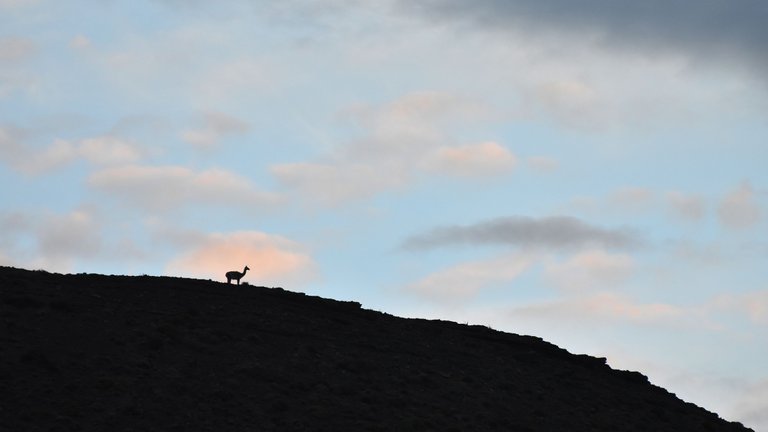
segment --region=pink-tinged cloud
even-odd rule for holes
[[[588,250],[574,255],[562,262],[553,262],[546,267],[545,274],[548,279],[561,289],[574,290],[600,290],[618,288],[632,276],[634,269],[634,261],[630,255],[606,252],[602,250]]]
[[[495,142],[482,142],[480,143],[449,147],[441,147],[434,153],[432,166],[435,170],[445,174],[468,177],[482,177],[494,175],[512,170],[517,164],[517,157],[505,147]]]
[[[240,231],[229,233],[218,233],[203,235],[193,232],[187,242],[191,245],[188,251],[182,253],[167,264],[166,273],[170,275],[204,278],[226,282],[225,273],[232,270],[242,271],[246,264],[250,269],[242,281],[261,286],[279,286],[289,288],[301,287],[317,279],[318,271],[316,263],[300,244],[279,236],[253,231]]]
[[[406,286],[404,290],[437,302],[448,302],[448,303],[470,299],[482,290],[512,282],[534,263],[534,257],[523,254],[511,254],[487,260],[466,262],[462,263],[440,270]]]
[[[762,211],[757,201],[757,195],[755,191],[748,182],[744,182],[735,189],[728,193],[721,201],[718,207],[717,212],[720,222],[726,227],[732,229],[744,229],[753,227],[760,222],[762,215]]]
[[[142,209],[166,211],[177,210],[186,205],[202,204],[219,206],[223,208],[241,208],[254,210],[274,204],[277,199],[274,195],[259,190],[247,179],[231,172],[219,169],[211,169],[198,172],[182,166],[151,166],[131,165],[104,169],[93,174],[88,178],[88,183],[91,187],[108,195],[130,203]]]

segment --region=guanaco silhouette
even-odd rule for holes
[[[248,266],[245,266],[243,271],[242,272],[234,271],[230,271],[226,273],[227,283],[230,284],[232,280],[236,280],[238,285],[240,285],[240,281],[243,276],[244,278],[244,276],[248,270],[250,270]]]

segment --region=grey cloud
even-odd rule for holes
[[[670,50],[700,60],[710,59],[720,63],[736,62],[749,67],[757,67],[759,72],[768,69],[768,27],[768,2],[760,0],[743,0],[736,2],[729,0],[648,0],[644,1],[566,0],[428,0],[417,3],[401,2],[403,7],[433,19],[453,21],[478,28],[515,31],[536,34],[567,34],[570,40],[595,40],[605,46],[646,50],[653,54]]]
[[[504,245],[552,249],[588,247],[600,247],[622,249],[633,248],[642,245],[639,235],[633,231],[625,229],[607,229],[588,224],[576,218],[561,216],[538,218],[513,216],[494,219],[471,225],[438,227],[426,233],[410,237],[403,244],[403,248],[411,250],[423,250],[456,245]]]

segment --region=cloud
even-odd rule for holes
[[[756,68],[757,74],[763,74],[768,63],[768,56],[764,48],[768,41],[768,30],[764,24],[768,17],[768,5],[759,0],[747,0],[736,4],[727,0],[710,0],[693,4],[687,0],[630,2],[607,2],[600,0],[573,2],[566,0],[433,0],[419,3],[400,2],[406,10],[415,11],[430,19],[457,22],[482,30],[499,30],[514,33],[523,32],[541,37],[560,36],[571,42],[585,44],[596,44],[604,47],[633,50],[655,56],[660,52],[682,55],[701,61],[729,66],[734,64]]]
[[[30,5],[36,4],[40,0],[0,0],[0,8],[10,9],[19,8]]]
[[[78,50],[86,49],[91,46],[91,40],[86,36],[81,34],[75,36],[71,39],[69,44],[70,48]]]
[[[704,200],[703,198],[697,195],[689,195],[676,191],[672,191],[667,193],[665,197],[670,209],[671,214],[680,219],[687,221],[694,222],[702,220],[704,218],[706,211]]]
[[[76,144],[76,151],[77,155],[84,158],[90,162],[99,165],[111,165],[132,163],[138,161],[141,157],[141,153],[137,146],[129,142],[113,136],[100,136],[81,140]]]
[[[184,141],[199,148],[210,148],[219,144],[220,140],[226,137],[243,134],[247,132],[251,128],[247,122],[226,114],[217,112],[208,112],[203,115],[200,127],[182,132],[181,137]]]
[[[68,213],[54,213],[30,214],[19,212],[0,215],[0,244],[8,264],[37,268],[43,268],[53,271],[70,271],[79,260],[91,260],[99,257],[104,250],[101,224],[89,211],[76,210]]]
[[[37,148],[22,143],[24,132],[8,127],[0,127],[0,160],[21,172],[34,175],[44,174],[67,165],[79,159],[83,159],[95,165],[115,165],[135,162],[141,158],[142,152],[137,145],[114,136],[106,135],[75,141],[56,139],[47,147]]]
[[[609,321],[623,321],[641,324],[670,324],[686,317],[687,313],[683,308],[665,303],[637,303],[623,294],[615,293],[600,292],[584,297],[577,297],[515,308],[510,313],[523,317],[548,320],[555,320],[561,323],[565,320],[583,323],[589,323]]]
[[[287,190],[299,193],[304,201],[327,205],[337,205],[348,201],[372,197],[379,193],[402,188],[418,180],[425,174],[451,175],[465,178],[499,175],[515,167],[516,157],[499,142],[455,143],[451,136],[456,124],[466,125],[484,121],[490,116],[487,107],[473,100],[442,92],[414,92],[378,106],[358,105],[343,112],[344,117],[363,130],[363,137],[345,141],[313,160],[275,165],[270,171]]]
[[[513,254],[486,260],[465,262],[440,270],[406,286],[405,290],[438,302],[452,302],[470,299],[480,291],[500,284],[512,282],[534,263],[534,257],[521,254]]]
[[[620,187],[601,197],[581,196],[576,197],[570,200],[568,207],[578,212],[593,215],[617,214],[624,215],[635,215],[655,209],[658,205],[655,191],[642,187]]]
[[[511,216],[484,221],[473,225],[440,227],[423,234],[410,237],[404,242],[403,247],[412,250],[423,250],[456,245],[503,245],[551,249],[572,248],[581,248],[595,246],[609,248],[631,248],[641,245],[641,240],[637,234],[627,229],[608,229],[590,225],[576,218],[562,216],[535,218],[520,216]]]
[[[254,231],[239,231],[228,233],[190,233],[189,238],[184,239],[176,237],[176,241],[185,244],[189,250],[172,259],[166,266],[166,273],[171,275],[206,278],[225,281],[224,275],[227,271],[236,270],[241,271],[246,264],[250,269],[243,281],[256,285],[291,287],[302,286],[317,279],[319,275],[317,265],[302,245],[280,236]]]
[[[740,315],[748,317],[751,323],[761,326],[768,326],[768,290],[763,290],[734,294],[722,294],[713,299],[709,307],[715,310],[722,310],[734,312]]]
[[[587,250],[579,253],[562,262],[550,263],[545,270],[545,276],[561,289],[574,290],[617,288],[624,282],[630,278],[634,270],[635,264],[631,256],[624,254],[611,254],[601,250]]]
[[[112,44],[109,51],[97,52],[94,56],[104,77],[121,96],[125,102],[134,101],[141,104],[157,103],[158,98],[203,110],[219,106],[246,105],[251,106],[255,98],[260,97],[277,87],[281,78],[273,69],[274,56],[258,55],[259,50],[252,42],[254,35],[251,28],[240,28],[232,21],[223,26],[196,20],[196,24],[171,28],[148,35],[133,34]]]
[[[96,256],[101,249],[101,241],[98,223],[89,213],[81,211],[75,211],[64,215],[53,215],[47,218],[41,225],[39,229],[39,242],[40,252],[49,259],[56,260],[70,260],[74,257],[80,257],[91,258]]]
[[[607,198],[607,203],[610,207],[633,213],[648,210],[652,205],[655,197],[655,193],[647,188],[639,187],[625,187],[613,191]]]
[[[379,166],[364,164],[304,163],[277,164],[270,169],[272,173],[282,185],[298,193],[308,201],[322,205],[337,205],[350,200],[369,198],[382,191],[402,187],[406,182],[406,174],[401,167],[393,167],[389,169]]]
[[[534,85],[524,91],[525,103],[537,109],[541,109],[552,114],[560,121],[570,126],[576,126],[593,122],[595,118],[602,117],[601,111],[606,111],[605,102],[601,100],[601,96],[596,88],[585,82],[573,79],[557,79],[544,81]]]
[[[34,43],[28,39],[13,37],[0,37],[0,65],[17,63],[27,59],[34,53],[36,48]]]
[[[222,169],[210,169],[197,172],[189,168],[178,166],[152,166],[131,165],[103,169],[90,175],[88,182],[90,187],[143,209],[149,210],[166,211],[177,210],[188,204],[204,204],[228,208],[242,208],[254,210],[272,205],[278,200],[275,195],[258,190],[248,179]]]
[[[436,171],[452,175],[468,177],[476,177],[491,176],[512,170],[517,165],[517,158],[506,148],[495,142],[490,141],[480,143],[449,147],[442,147],[436,150],[432,164]]]
[[[558,161],[554,159],[549,157],[539,156],[534,156],[526,158],[526,162],[529,167],[534,170],[539,172],[546,173],[553,172],[557,170],[560,165]]]
[[[68,141],[56,140],[49,146],[43,149],[34,149],[21,143],[24,136],[24,131],[11,127],[0,127],[0,160],[16,170],[29,174],[39,174],[61,166],[73,160],[76,156],[74,147]]]
[[[0,98],[10,95],[18,90],[25,91],[32,94],[37,88],[37,74],[28,68],[29,60],[33,58],[37,52],[37,47],[35,43],[29,39],[17,37],[0,37]]]
[[[737,188],[726,195],[721,201],[717,209],[718,218],[725,227],[732,229],[744,229],[754,227],[761,219],[761,210],[757,202],[756,192],[748,182],[744,182]]]

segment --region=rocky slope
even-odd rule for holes
[[[538,338],[498,332],[485,327],[461,325],[452,322],[405,319],[361,308],[357,303],[334,301],[276,289],[176,278],[140,276],[65,275],[0,267],[0,430],[7,431],[455,431],[746,431],[742,425],[724,420],[649,383],[641,373],[612,370],[603,359],[571,354]]]

